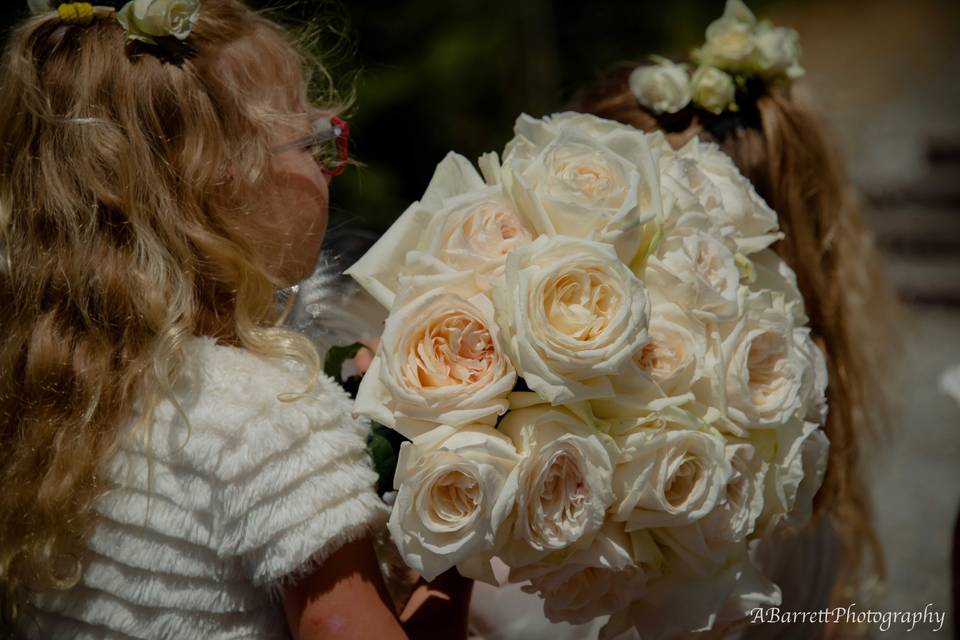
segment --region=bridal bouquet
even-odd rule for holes
[[[468,160],[452,152],[439,165],[426,191],[348,273],[389,310],[379,352],[358,389],[356,411],[410,438],[400,450],[394,482],[397,495],[388,527],[405,561],[429,580],[453,566],[466,576],[492,582],[491,558],[498,557],[510,567],[509,579],[542,596],[549,619],[579,623],[609,615],[603,638],[634,628],[646,639],[735,623],[754,607],[780,603],[779,590],[753,561],[751,550],[780,527],[804,524],[826,467],[826,365],[812,339],[793,271],[768,247],[781,237],[776,216],[718,146],[695,140],[675,152],[663,137],[589,115],[565,113],[542,119],[521,116],[501,158],[492,153],[479,158],[479,173]]]

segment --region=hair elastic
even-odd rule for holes
[[[88,3],[65,3],[58,6],[57,12],[61,21],[68,24],[75,24],[85,26],[90,24],[94,18],[94,9],[92,4]]]

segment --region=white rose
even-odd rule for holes
[[[689,76],[685,67],[667,60],[663,60],[653,65],[640,66],[633,70],[629,77],[629,86],[631,91],[641,105],[656,114],[665,113],[676,113],[688,105],[691,99],[691,89]]]
[[[790,267],[780,256],[770,249],[765,249],[757,253],[751,254],[749,259],[754,276],[753,281],[748,284],[750,291],[758,293],[769,292],[774,294],[778,305],[786,311],[792,319],[795,326],[807,325],[810,321],[805,312],[803,296],[799,290],[795,272]]]
[[[498,428],[512,439],[522,459],[518,466],[516,506],[512,534],[500,554],[511,567],[518,567],[538,562],[551,553],[576,546],[587,547],[604,522],[607,508],[612,503],[611,478],[615,446],[570,411],[542,405],[511,411],[504,417]]]
[[[612,511],[613,519],[626,523],[628,530],[653,527],[677,527],[695,522],[707,516],[718,504],[732,472],[724,450],[724,438],[718,433],[695,430],[700,424],[694,417],[674,408],[670,413],[663,412],[653,427],[642,427],[615,436],[615,440],[622,453],[615,468],[613,485],[616,498]]]
[[[693,381],[700,375],[707,351],[706,333],[702,323],[685,311],[677,304],[663,300],[654,304],[651,311],[648,332],[648,340],[636,356],[639,366],[648,373],[666,394],[670,395],[688,392]]]
[[[513,508],[515,492],[511,479],[518,457],[510,440],[489,426],[470,425],[457,429],[443,425],[401,446],[394,484],[398,491],[388,525],[392,537],[405,561],[428,581],[455,565],[460,565],[461,572],[473,577],[485,577],[486,571],[471,570],[478,558],[492,554],[497,546],[497,533]]]
[[[117,13],[117,19],[127,31],[129,38],[155,44],[155,38],[172,36],[180,40],[185,40],[191,32],[200,14],[200,0],[133,0],[122,7]]]
[[[624,532],[623,525],[608,521],[589,547],[577,550],[554,563],[542,563],[511,570],[509,579],[513,582],[531,581],[522,588],[527,592],[540,594],[543,598],[546,617],[553,622],[568,622],[572,624],[584,624],[594,619],[623,609],[645,594],[649,580],[657,575],[657,557],[652,553],[648,558],[636,559],[631,538]]]
[[[756,524],[759,536],[769,536],[783,522],[796,526],[803,526],[809,518],[812,511],[812,500],[820,486],[826,469],[829,442],[822,430],[815,423],[794,419],[790,423],[775,430],[760,430],[751,433],[751,437],[760,452],[766,451],[770,463],[764,482],[764,507]]]
[[[800,78],[805,72],[799,64],[800,49],[798,33],[793,29],[785,27],[775,27],[767,21],[761,21],[757,26],[755,37],[755,63],[756,71],[766,77],[785,76],[790,79]]]
[[[805,360],[796,351],[794,343],[794,327],[792,319],[771,292],[762,292],[748,296],[743,315],[723,341],[719,358],[717,383],[725,385],[725,390],[717,396],[726,398],[728,416],[744,428],[776,427],[789,421],[803,406],[802,386]]]
[[[550,402],[556,404],[613,395],[609,377],[618,375],[647,340],[648,302],[643,284],[617,257],[610,245],[560,236],[544,237],[508,255],[505,275],[494,288],[494,300],[503,348],[529,387]]]
[[[700,141],[694,138],[678,152],[680,156],[694,160],[699,170],[707,177],[715,189],[705,188],[700,185],[690,186],[700,197],[704,207],[715,219],[720,227],[727,227],[726,232],[734,238],[738,251],[744,254],[751,254],[769,246],[782,237],[778,230],[778,216],[757,193],[753,185],[740,172],[730,157],[715,144]],[[718,191],[721,200],[719,208],[715,200]]]
[[[551,236],[562,235],[613,244],[622,261],[630,264],[640,248],[644,225],[660,214],[660,193],[656,165],[642,132],[626,126],[604,127],[591,120],[568,117],[538,120],[521,115],[516,124],[517,137],[508,144],[500,172],[502,184],[507,189],[531,228],[538,234]]]
[[[700,107],[715,114],[721,113],[735,104],[735,87],[732,76],[713,66],[699,66],[691,78],[693,102]]]
[[[456,426],[473,422],[484,422],[492,425],[508,406],[507,397],[516,382],[515,370],[499,346],[493,308],[488,298],[479,294],[468,297],[472,281],[472,273],[457,273],[447,276],[413,277],[405,279],[383,331],[380,348],[361,384],[354,411],[395,429],[410,439],[440,423]]]
[[[741,276],[736,263],[734,246],[714,231],[709,220],[701,214],[684,214],[678,221],[674,229],[662,239],[648,260],[643,279],[652,287],[666,293],[681,306],[704,320],[727,319],[737,316],[739,307],[738,296]]]
[[[753,60],[755,50],[754,29],[756,18],[741,0],[728,0],[723,15],[709,25],[706,31],[706,41],[702,47],[693,52],[693,57],[698,63],[735,71],[743,71],[748,70]]]
[[[811,338],[811,331],[809,327],[794,328],[794,346],[798,354],[802,359],[803,374],[801,396],[804,400],[803,407],[803,418],[821,425],[825,424],[827,416],[827,403],[826,392],[828,381],[828,372],[824,355],[820,348]]]
[[[709,539],[717,539],[735,543],[744,540],[753,530],[763,508],[764,482],[768,465],[757,452],[752,444],[745,442],[728,441],[725,448],[727,459],[731,466],[731,474],[724,491],[724,496],[717,509],[705,518],[701,527],[705,536]]]
[[[488,290],[491,280],[502,271],[507,252],[531,242],[532,234],[520,217],[512,200],[499,186],[488,186],[467,159],[451,152],[439,163],[422,199],[412,204],[367,253],[346,272],[387,308],[392,307],[401,275],[443,273],[452,270],[469,272],[475,275],[477,292]]]

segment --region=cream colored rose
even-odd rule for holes
[[[633,70],[628,81],[631,92],[642,106],[655,113],[676,113],[688,105],[691,99],[691,85],[687,70],[684,66],[667,60],[662,60],[656,64],[640,66]]]
[[[528,224],[538,234],[553,236],[562,235],[612,244],[624,263],[630,264],[640,248],[645,224],[660,215],[660,192],[655,161],[642,132],[623,125],[603,126],[593,119],[559,116],[537,120],[522,115],[515,126],[517,137],[506,146],[503,164],[499,171],[504,188],[510,193]]]
[[[693,139],[678,152],[680,156],[694,161],[697,170],[709,180],[710,187],[697,180],[696,173],[691,170],[688,176],[694,176],[689,186],[701,199],[701,203],[723,234],[734,238],[739,252],[748,255],[766,248],[782,237],[778,230],[778,220],[776,214],[757,193],[752,184],[741,174],[731,158],[716,145]],[[716,199],[718,193],[720,198],[719,207]]]
[[[761,457],[754,446],[748,442],[728,441],[725,447],[726,457],[731,466],[731,474],[724,490],[724,494],[717,508],[702,521],[701,530],[708,540],[712,539],[735,543],[745,540],[748,535],[752,533],[763,508],[764,482],[768,465]]]
[[[515,370],[499,346],[493,307],[484,295],[467,296],[472,286],[472,274],[463,272],[443,277],[419,277],[407,279],[386,322],[379,350],[361,384],[354,410],[412,438],[440,423],[455,426],[474,422],[483,422],[492,425],[507,408],[507,397],[516,380]]]
[[[828,373],[824,354],[817,344],[811,339],[811,331],[809,327],[794,328],[794,347],[798,355],[802,360],[801,365],[803,370],[802,379],[801,396],[803,400],[803,418],[821,425],[825,424],[828,410],[826,392],[828,381]]]
[[[726,399],[728,416],[744,428],[774,427],[786,423],[804,407],[803,389],[804,359],[795,349],[794,327],[792,319],[770,291],[750,295],[745,305],[745,313],[723,340],[717,380],[726,386],[723,395]]]
[[[765,452],[770,461],[764,484],[764,506],[757,523],[757,531],[760,536],[768,536],[785,521],[793,526],[803,526],[809,518],[812,510],[812,500],[820,486],[826,469],[829,446],[829,441],[815,423],[794,419],[775,430],[759,430],[751,433],[751,438],[759,451]]]
[[[509,255],[504,276],[494,288],[494,301],[502,346],[529,387],[549,402],[556,404],[613,395],[610,377],[619,374],[647,339],[648,303],[643,283],[616,257],[611,246],[601,243],[558,236],[543,237]]]
[[[607,507],[612,503],[611,478],[615,446],[570,411],[541,405],[534,407],[510,411],[497,427],[514,442],[521,457],[518,467],[516,504],[512,533],[500,554],[511,567],[528,565],[541,560],[552,552],[589,545],[604,523]]]
[[[180,40],[185,40],[191,32],[199,16],[200,8],[200,0],[131,0],[117,12],[117,19],[127,31],[129,38],[155,44],[157,37],[174,37]]]
[[[677,408],[647,417],[646,422],[630,430],[610,433],[622,452],[614,471],[613,486],[616,497],[611,513],[614,520],[626,523],[627,530],[655,527],[678,527],[701,520],[713,511],[720,501],[731,474],[731,468],[724,451],[724,438],[718,432],[697,430],[703,425],[693,416]]]
[[[662,299],[652,306],[648,331],[648,340],[635,356],[640,368],[647,372],[666,394],[670,395],[688,392],[693,381],[699,376],[705,359],[707,348],[705,329],[700,321],[693,317],[676,304]]]
[[[731,71],[746,71],[750,68],[754,58],[756,45],[754,35],[755,17],[741,0],[728,0],[723,15],[709,25],[706,31],[706,41],[703,46],[693,52],[693,58],[702,65],[709,65]]]
[[[621,524],[608,521],[589,547],[577,550],[556,562],[545,562],[511,570],[509,579],[513,582],[530,581],[523,588],[526,592],[539,594],[544,600],[544,611],[547,618],[554,622],[568,622],[572,624],[583,624],[601,616],[617,612],[645,595],[648,582],[658,574],[656,550],[651,548],[647,557],[636,558],[631,537],[624,532]]]
[[[521,218],[510,196],[500,186],[487,186],[467,158],[450,152],[438,166],[422,200],[412,204],[369,251],[346,272],[387,308],[392,306],[401,275],[423,275],[453,271],[463,271],[474,274],[476,292],[488,291],[492,279],[501,273],[507,253],[532,241],[532,232]]]
[[[477,560],[493,553],[497,545],[497,534],[513,507],[516,488],[510,477],[519,459],[510,440],[489,426],[469,425],[458,428],[441,426],[401,446],[394,484],[398,491],[388,525],[392,537],[405,561],[428,581],[457,564],[464,575],[483,578],[487,573],[484,569],[476,570]]]
[[[715,67],[703,65],[697,68],[691,79],[692,91],[692,100],[698,106],[717,115],[735,105],[735,86],[732,77],[728,74]]]
[[[733,243],[716,234],[706,216],[694,213],[681,216],[676,225],[662,240],[648,260],[643,279],[652,287],[666,293],[681,306],[702,319],[728,319],[736,316],[739,309],[738,293],[740,288],[740,273],[736,263]]]
[[[755,37],[756,48],[755,53],[755,63],[756,71],[762,75],[768,77],[784,76],[790,79],[797,79],[803,75],[804,71],[799,64],[800,51],[798,34],[794,29],[783,27],[775,27],[767,21],[762,21],[757,25]]]

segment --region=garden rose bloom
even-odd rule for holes
[[[519,458],[510,440],[492,428],[482,425],[470,425],[459,428],[441,426],[401,446],[394,485],[398,491],[388,525],[392,537],[405,561],[429,581],[456,564],[461,566],[461,572],[476,578],[483,577],[486,571],[473,569],[476,558],[492,552],[496,546],[497,533],[513,507],[516,489],[509,480]]]
[[[647,372],[666,394],[684,393],[689,390],[693,381],[698,377],[706,356],[707,346],[705,330],[702,323],[674,303],[664,300],[653,305],[651,312],[648,333],[648,340],[635,356],[640,368]]]
[[[655,113],[676,113],[688,105],[691,99],[691,88],[690,81],[685,66],[666,60],[661,60],[657,64],[640,66],[633,70],[629,78],[629,88],[640,104]]]
[[[587,547],[603,524],[607,508],[612,501],[611,474],[613,468],[612,443],[601,442],[593,428],[567,410],[540,405],[508,412],[498,428],[512,439],[521,457],[517,470],[516,512],[509,541],[501,553],[510,566],[523,566],[539,561],[552,552],[576,546]]]
[[[378,421],[412,438],[440,423],[455,426],[474,422],[484,422],[492,425],[507,408],[507,397],[516,380],[515,370],[499,345],[492,304],[486,297],[478,294],[468,298],[456,292],[458,284],[461,290],[470,291],[472,273],[458,273],[445,278],[429,277],[410,278],[406,287],[398,294],[394,308],[386,322],[379,350],[361,384],[354,411]]]
[[[600,243],[563,237],[540,237],[533,243],[508,255],[505,274],[493,290],[501,343],[529,387],[553,404],[613,395],[609,377],[618,374],[645,342],[647,337],[648,303],[643,283],[616,257],[611,246]]]
[[[644,224],[660,215],[660,192],[655,161],[647,145],[645,134],[629,127],[579,126],[580,119],[561,117],[539,121],[523,116],[516,123],[517,137],[508,144],[500,172],[501,180],[530,226],[539,234],[551,236],[563,235],[613,244],[622,261],[630,264],[640,247]]]
[[[706,30],[706,43],[694,52],[693,57],[700,64],[709,65],[731,71],[749,71],[754,61],[756,45],[754,35],[755,17],[741,0],[728,0],[723,15],[711,23]]]

